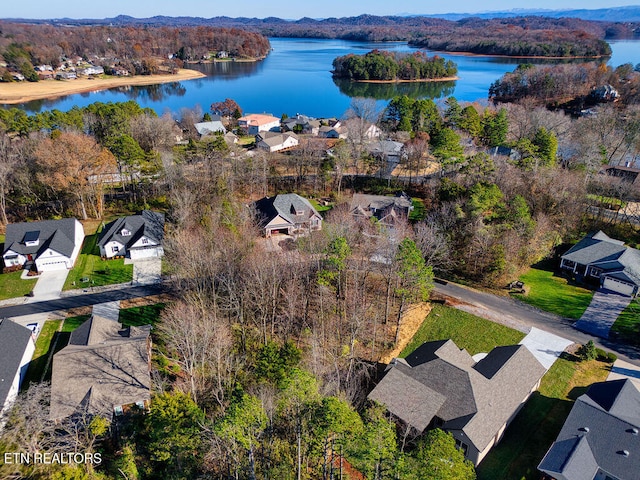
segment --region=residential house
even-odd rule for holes
[[[244,131],[249,135],[255,135],[261,132],[272,131],[280,131],[280,119],[268,114],[249,114],[238,119],[238,125],[240,129]]]
[[[128,257],[132,259],[138,259],[156,257],[161,257],[165,254],[163,249],[164,229],[164,214],[147,210],[143,210],[141,214],[118,218],[105,226],[99,237],[98,244],[101,256],[105,258],[122,257]]]
[[[201,137],[211,135],[217,133],[226,134],[227,132],[225,126],[223,125],[221,116],[217,115],[213,115],[211,121],[197,123],[194,125],[196,130]]]
[[[133,406],[143,409],[147,408],[150,400],[150,364],[151,352],[150,325],[138,327],[123,327],[120,323],[94,315],[72,332],[68,345],[54,355],[52,368],[50,414],[51,420],[61,420],[79,412],[91,415],[100,415],[110,420]]]
[[[347,138],[347,133],[345,128],[338,122],[331,126],[323,126],[319,127],[318,132],[318,136],[325,138],[343,139]]]
[[[224,134],[224,138],[225,142],[229,145],[236,144],[238,143],[238,137],[232,132],[226,132],[228,133]]]
[[[632,162],[628,162],[624,165],[609,165],[604,168],[600,173],[602,173],[612,177],[616,177],[631,184],[635,183],[640,173],[640,169],[636,167],[632,166]]]
[[[4,413],[8,411],[18,395],[19,389],[25,376],[28,365],[34,353],[35,347],[32,331],[8,319],[0,320],[0,429],[3,423],[1,419]]]
[[[599,231],[586,236],[564,254],[561,258],[560,268],[574,276],[579,281],[596,281],[604,288],[628,296],[636,296],[640,287],[640,250],[625,246],[623,241],[612,239],[603,232]]]
[[[286,132],[289,131],[296,133],[308,134],[313,135],[318,135],[321,125],[320,121],[306,115],[296,114],[295,117],[285,119],[282,123],[282,130]]]
[[[298,137],[293,133],[289,132],[285,133],[267,132],[263,132],[263,133],[256,135],[256,147],[269,152],[274,152],[288,150],[296,147],[299,143]]]
[[[507,427],[532,393],[538,388],[541,379],[546,370],[524,344],[496,347],[478,362],[465,350],[460,350],[451,339],[424,343],[404,359],[395,359],[389,366],[384,377],[367,397],[384,405],[389,412],[420,434],[431,428],[441,428],[454,436],[457,445],[464,453],[466,458],[478,465],[493,446],[499,442]]]
[[[77,75],[75,71],[57,71],[55,77],[56,79],[61,80],[72,80],[77,79]]]
[[[394,196],[371,195],[365,194],[354,194],[350,204],[349,212],[355,217],[368,220],[374,217],[382,224],[387,226],[392,227],[400,221],[405,222],[413,209],[412,200],[405,192],[400,192]]]
[[[7,225],[3,255],[5,267],[10,269],[35,267],[38,272],[66,269],[71,269],[80,251],[84,237],[84,231],[82,226],[74,217],[60,220],[49,220],[34,222],[26,222]]]
[[[301,235],[312,231],[321,229],[322,222],[322,218],[308,200],[296,194],[280,194],[273,197],[266,197],[258,201],[253,204],[260,227],[264,229],[265,236],[268,237],[279,234],[294,235]]]
[[[367,145],[367,149],[371,155],[382,160],[396,164],[399,163],[405,154],[404,149],[404,143],[388,140],[378,140],[372,142]]]
[[[101,66],[95,66],[91,65],[79,70],[79,73],[86,76],[96,75],[100,75],[104,74],[104,68]]]
[[[590,386],[586,393],[578,397],[557,438],[537,468],[555,480],[637,480],[640,476],[640,393],[630,379],[617,380],[597,383]]]

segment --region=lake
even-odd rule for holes
[[[98,92],[81,93],[50,100],[39,100],[16,106],[31,112],[53,109],[67,110],[75,105],[85,106],[95,102],[114,102],[134,100],[144,107],[150,107],[160,114],[166,111],[178,112],[181,108],[199,105],[206,113],[211,103],[229,98],[236,100],[245,112],[267,112],[276,115],[302,113],[316,117],[341,116],[348,108],[352,97],[361,96],[377,99],[382,108],[394,95],[405,94],[415,97],[439,99],[454,95],[460,101],[486,101],[490,84],[525,60],[508,58],[437,53],[457,63],[459,80],[452,82],[381,84],[355,83],[347,81],[334,81],[330,72],[335,57],[351,53],[362,54],[374,49],[408,52],[416,50],[403,42],[366,42],[326,39],[272,38],[272,52],[262,61],[250,63],[240,62],[223,62],[189,66],[207,74],[207,78],[150,86],[117,88]],[[614,66],[630,62],[635,65],[640,62],[640,41],[617,41],[611,42],[613,54],[609,63]]]

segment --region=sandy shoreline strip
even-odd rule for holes
[[[18,104],[35,100],[52,98],[91,91],[98,91],[121,86],[138,86],[175,82],[206,77],[206,75],[195,70],[185,69],[180,69],[177,74],[165,74],[144,76],[100,78],[94,79],[81,78],[73,80],[44,80],[37,82],[22,82],[0,83],[0,104]]]

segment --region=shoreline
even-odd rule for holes
[[[447,77],[424,79],[405,79],[383,80],[352,80],[353,82],[360,83],[377,83],[381,84],[404,83],[412,83],[435,82],[441,82],[456,81],[460,79],[457,75],[452,77]]]
[[[489,54],[469,52],[438,50],[428,50],[436,53],[473,57],[493,57],[502,58],[525,59],[533,59],[542,60],[546,59],[551,60],[597,60],[611,57],[611,55],[581,56],[554,56],[516,55],[494,54]],[[412,47],[420,49],[428,49],[425,47],[421,47],[407,44]]]
[[[12,105],[25,103],[36,100],[51,99],[74,94],[96,91],[125,86],[141,86],[177,82],[206,77],[206,75],[196,70],[186,69],[180,69],[177,74],[161,74],[145,76],[97,78],[95,79],[81,78],[73,80],[42,80],[38,82],[20,82],[0,83],[0,104]]]

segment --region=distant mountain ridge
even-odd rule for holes
[[[453,21],[469,18],[480,18],[484,19],[520,17],[525,16],[538,16],[552,18],[576,18],[589,21],[610,22],[640,22],[640,5],[635,6],[614,7],[595,9],[564,9],[560,10],[540,9],[515,9],[504,11],[492,11],[476,13],[414,14],[407,13],[387,16],[363,15],[348,17],[315,18],[305,17],[298,19],[284,19],[276,17],[257,18],[220,16],[211,18],[187,16],[174,17],[161,15],[145,18],[137,18],[126,15],[119,15],[113,18],[95,19],[73,19],[69,18],[47,19],[7,18],[2,20],[37,23],[74,24],[111,24],[118,25],[135,24],[178,25],[242,25],[261,26],[279,24],[324,24],[328,23],[351,24],[355,20],[362,20],[365,25],[383,25],[400,18],[408,18],[423,17]]]
[[[618,22],[636,22],[640,21],[640,5],[634,6],[615,7],[595,9],[565,9],[561,10],[539,9],[515,9],[507,11],[496,11],[477,13],[451,13],[427,15],[434,18],[440,18],[455,21],[470,17],[474,17],[486,19],[497,18],[507,18],[523,16],[542,16],[552,18],[559,18],[568,17],[591,21]]]

